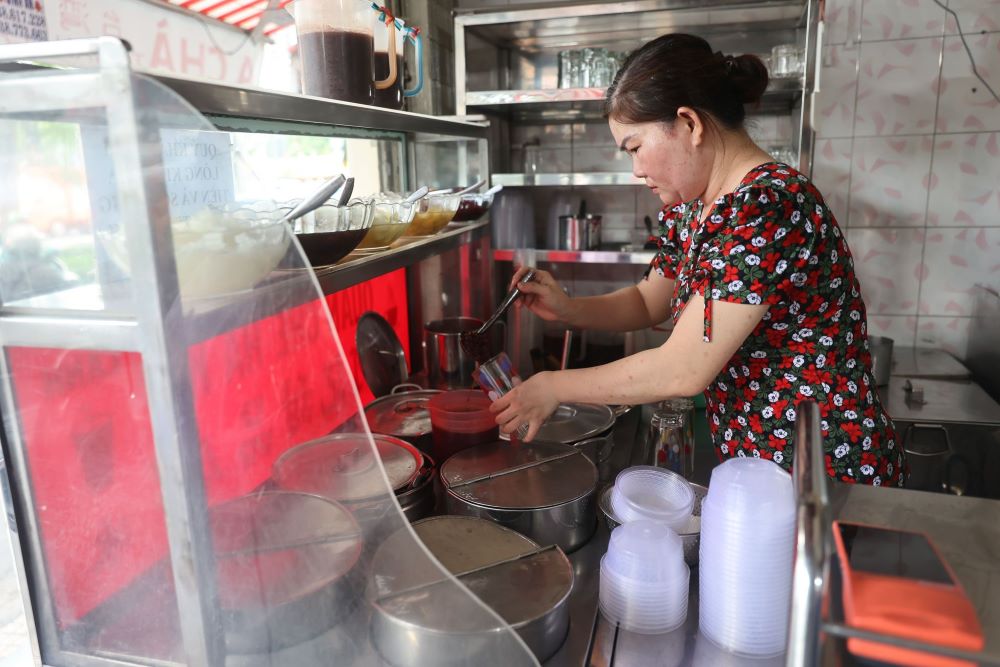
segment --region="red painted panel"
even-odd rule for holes
[[[74,350],[11,348],[7,349],[50,583],[60,625],[68,626],[134,580],[167,554],[167,540],[141,360],[137,354]],[[210,505],[251,491],[268,479],[274,459],[290,447],[329,432],[357,412],[356,398],[337,347],[331,344],[326,308],[320,299],[191,347],[189,355],[207,495]],[[405,274],[402,270],[362,284],[327,298],[350,368],[366,403],[372,397],[361,375],[354,340],[357,320],[364,311],[377,310],[391,323],[406,348],[408,344]]]

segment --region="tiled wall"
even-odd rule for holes
[[[1000,289],[1000,105],[974,76],[954,20],[932,0],[827,0],[827,29],[817,119],[817,139],[814,177],[846,232],[857,265],[873,333],[891,336],[900,345],[942,346],[960,358],[966,358],[973,305],[971,288],[978,282]],[[1000,0],[946,0],[956,13],[980,74],[1000,93]]]

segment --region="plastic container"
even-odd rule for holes
[[[303,94],[369,105],[373,103],[374,89],[374,13],[369,5],[353,0],[296,0],[291,6],[296,26],[301,64]]]
[[[680,626],[686,621],[690,572],[684,561],[681,538],[664,523],[640,519],[619,527],[612,532],[607,553],[601,561],[601,575],[599,593],[600,608],[605,617],[632,632],[651,634],[667,632]]]
[[[611,497],[611,504],[616,516],[624,523],[644,519],[663,522],[675,531],[681,531],[687,524],[692,513],[694,501],[694,493],[689,484],[683,477],[668,470],[651,466],[635,466],[619,473]]]
[[[794,547],[795,502],[791,476],[771,461],[749,458],[733,458],[713,469],[709,491],[701,509],[700,576],[699,628],[704,637],[729,652],[747,656],[773,656],[781,653],[785,648],[790,610],[792,583],[791,576]],[[746,575],[746,563],[765,564],[755,569],[752,578]]]
[[[433,446],[433,454],[436,459],[443,462],[452,455],[467,448],[499,440],[499,429],[494,416],[489,410],[491,400],[479,390],[454,390],[435,395],[427,404],[431,419]]]

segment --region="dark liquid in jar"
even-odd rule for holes
[[[499,427],[494,427],[487,430],[472,432],[455,432],[439,428],[433,428],[433,456],[438,461],[443,461],[452,455],[467,448],[487,443],[496,442],[499,438]]]
[[[364,104],[372,104],[374,84],[373,36],[365,32],[341,31],[306,32],[299,36],[299,44],[304,94]]]
[[[382,108],[403,109],[403,59],[401,55],[397,55],[397,74],[395,83],[387,89],[380,90],[374,89],[374,104]],[[389,75],[389,55],[385,52],[374,52],[374,72],[376,80],[385,80]]]
[[[310,263],[315,266],[333,264],[344,258],[359,245],[367,232],[365,229],[344,231],[298,234],[297,237]]]

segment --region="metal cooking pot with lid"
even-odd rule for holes
[[[274,463],[273,478],[280,489],[312,493],[345,503],[359,503],[384,496],[384,482],[376,464],[367,435],[350,433],[329,435],[297,446],[282,454]],[[375,445],[392,488],[397,493],[411,486],[423,465],[423,456],[417,449],[408,443],[392,436],[373,434]]]
[[[424,519],[413,524],[413,529],[430,552],[453,574],[517,632],[540,661],[546,660],[563,644],[568,628],[568,601],[574,582],[573,568],[559,547],[542,548],[526,537],[489,521],[470,517],[449,516]],[[373,642],[381,655],[392,664],[401,667],[413,665],[491,664],[487,651],[490,632],[462,627],[469,619],[450,617],[444,611],[457,587],[436,577],[429,581],[411,568],[404,568],[398,558],[405,537],[397,532],[383,543],[373,561],[371,585],[374,599]],[[483,654],[469,659],[481,649]]]
[[[358,586],[359,570],[357,566],[363,545],[360,529],[351,514],[339,504],[314,495],[277,491],[243,496],[209,508],[209,519],[215,552],[219,602],[222,613],[227,651],[234,654],[253,654],[266,653],[299,644],[334,627],[350,607],[343,603]]]
[[[523,443],[516,447],[504,442],[496,442],[469,448],[449,458],[440,468],[447,513],[490,519],[527,536],[544,546],[554,544],[569,552],[584,544],[591,537],[596,525],[596,492],[598,476],[596,467],[582,452],[569,445],[539,442]]]
[[[371,402],[364,410],[371,429],[374,433],[385,434],[406,440],[425,453],[431,452],[432,443],[430,414],[426,406],[432,397],[441,391],[418,389],[414,391],[395,392]],[[416,387],[416,385],[401,385],[405,387]]]
[[[574,403],[559,404],[559,406],[541,427],[536,437],[537,441],[567,444],[571,444],[608,433],[614,426],[616,419],[615,410],[605,405]]]

